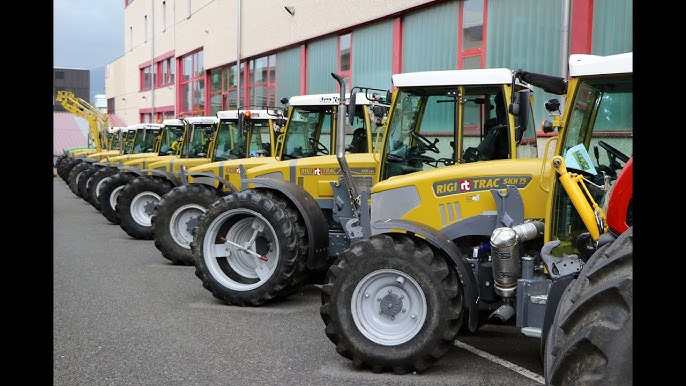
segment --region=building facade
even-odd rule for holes
[[[129,124],[154,121],[187,115],[211,115],[240,106],[277,107],[281,98],[304,94],[340,92],[331,72],[338,73],[346,79],[346,87],[358,86],[391,89],[391,74],[416,71],[504,67],[566,77],[568,56],[574,53],[609,55],[633,50],[633,0],[403,0],[383,1],[287,0],[124,0],[124,54],[105,68],[105,83],[108,112],[116,114]],[[547,116],[542,102],[550,98],[543,91],[535,90],[535,122],[542,122]]]

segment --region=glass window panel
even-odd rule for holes
[[[463,14],[462,43],[462,49],[465,50],[473,48],[478,48],[482,47],[483,37],[483,13],[484,9],[482,0],[463,1]]]
[[[340,48],[339,46],[340,54],[340,71],[349,71],[351,68],[350,58],[351,50],[351,34],[347,34],[340,36],[339,40]]]

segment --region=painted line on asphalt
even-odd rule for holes
[[[518,373],[524,376],[540,383],[541,384],[545,384],[545,379],[541,376],[522,367],[514,364],[508,361],[502,359],[489,353],[485,352],[458,340],[455,340],[454,344],[458,347],[462,348],[482,357]]]

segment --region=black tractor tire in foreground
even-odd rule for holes
[[[88,202],[87,188],[92,180],[92,176],[101,168],[90,163],[90,167],[83,171],[79,178],[77,183],[77,187],[78,195],[87,202]]]
[[[391,371],[398,374],[424,370],[441,358],[453,345],[465,314],[463,290],[453,265],[447,263],[447,257],[441,251],[435,250],[425,242],[402,234],[380,234],[357,241],[340,254],[327,273],[326,282],[322,287],[322,304],[320,314],[325,324],[325,334],[336,346],[336,352],[352,361],[355,368],[360,369],[368,368],[375,373]]]
[[[590,258],[576,279],[570,283],[562,296],[546,341],[544,370],[547,385],[563,386],[568,385],[633,385],[633,227],[630,227],[612,243],[602,246]]]
[[[58,175],[68,184],[69,175],[72,169],[77,165],[83,162],[83,159],[72,159],[68,161],[63,163],[59,168],[58,166]]]
[[[118,196],[129,181],[130,181],[137,176],[130,173],[120,173],[115,174],[102,183],[98,200],[100,207],[100,211],[107,220],[114,224],[120,224],[120,219],[119,214],[116,208]]]
[[[190,246],[193,238],[193,230],[197,225],[200,215],[205,212],[209,206],[221,197],[215,188],[201,184],[185,184],[174,188],[162,197],[155,208],[151,221],[153,234],[154,244],[164,257],[175,264],[191,266],[195,264]]]
[[[83,173],[91,167],[91,163],[83,162],[73,167],[69,174],[68,180],[68,184],[70,189],[75,195],[80,197],[78,189],[78,184]]]
[[[86,200],[96,209],[100,212],[100,203],[98,199],[100,192],[105,181],[112,176],[120,172],[118,169],[110,167],[100,167],[92,176],[90,179],[90,182],[87,187],[86,196]]]
[[[119,215],[121,228],[130,236],[139,240],[152,240],[153,238],[151,218],[154,212],[155,207],[162,197],[170,191],[174,186],[169,180],[158,177],[148,176],[140,176],[130,181],[121,191],[117,199],[117,204],[116,208]]]
[[[194,257],[195,274],[203,283],[203,287],[211,292],[213,296],[229,305],[246,306],[257,306],[287,297],[299,287],[302,276],[300,271],[305,267],[303,250],[308,249],[303,241],[304,231],[302,220],[296,210],[283,198],[253,189],[249,189],[230,194],[213,203],[200,217],[191,246]]]

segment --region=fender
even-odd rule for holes
[[[237,191],[237,189],[227,180],[213,173],[209,172],[196,172],[194,173],[185,173],[179,185],[184,184],[188,184],[188,177],[193,177],[193,184],[202,184],[211,186],[215,189],[215,181],[219,182],[217,188],[221,191],[225,191],[225,194],[229,194]]]
[[[126,166],[118,166],[117,168],[121,171],[123,172],[132,173],[135,175],[140,176],[142,176],[140,169],[136,168],[138,167]]]
[[[499,227],[509,227],[520,224],[524,222],[524,204],[519,190],[514,186],[508,184],[506,193],[501,193],[499,189],[490,189],[496,204],[496,212],[485,212],[480,215],[466,218],[442,229],[441,231],[448,239],[453,240],[470,235],[491,236],[493,230]]]
[[[301,187],[291,182],[278,179],[266,178],[255,178],[251,179],[242,180],[242,183],[248,184],[253,183],[255,188],[264,188],[278,191],[294,204],[305,222],[309,240],[307,266],[310,269],[317,269],[326,265],[328,260],[329,233],[328,235],[329,226],[326,218],[314,197]]]
[[[476,280],[470,265],[466,257],[452,241],[440,232],[427,225],[417,222],[408,220],[397,219],[391,220],[379,221],[372,224],[374,234],[393,232],[392,230],[401,230],[411,236],[420,237],[436,248],[444,251],[453,262],[465,291],[465,304],[469,312],[469,328],[472,332],[476,331],[478,319],[478,290]]]
[[[178,186],[179,177],[174,174],[169,172],[165,170],[155,169],[145,169],[140,171],[141,175],[146,175],[154,177],[158,177],[167,180],[171,181],[174,185],[174,186]]]

